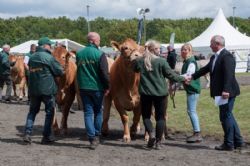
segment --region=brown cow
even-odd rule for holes
[[[104,110],[102,130],[102,135],[107,135],[109,130],[108,123],[109,118],[110,114],[110,109],[112,101],[113,100],[116,108],[120,115],[124,128],[124,133],[123,140],[126,142],[130,142],[131,138],[130,134],[136,134],[140,129],[139,122],[141,113],[140,109],[138,88],[140,76],[138,73],[133,72],[132,65],[132,60],[139,57],[144,49],[138,45],[131,39],[126,39],[121,45],[116,42],[111,42],[112,46],[118,49],[122,54],[116,59],[111,67],[110,72],[110,91],[109,95],[105,97],[104,102]],[[126,111],[133,111],[134,115],[133,119],[133,123],[129,131],[129,118]]]
[[[55,79],[58,85],[58,91],[56,97],[56,101],[59,107],[62,111],[61,127],[59,129],[58,124],[56,118],[54,118],[53,127],[55,134],[59,134],[61,128],[61,130],[63,134],[67,134],[67,129],[68,129],[67,125],[67,121],[70,109],[71,106],[75,98],[75,94],[77,97],[77,99],[80,109],[82,108],[77,82],[76,77],[77,67],[74,60],[75,56],[75,52],[69,52],[63,47],[58,47],[54,48],[53,55],[56,59],[62,66],[63,67],[65,72],[63,76]],[[109,58],[107,58],[109,67],[109,69],[113,62],[113,59]]]
[[[25,95],[26,78],[25,74],[24,61],[24,56],[20,55],[9,55],[9,61],[11,62],[15,62],[15,65],[12,67],[11,68],[10,73],[13,84],[14,95],[17,99],[16,85],[19,84],[19,94],[18,96],[19,100],[22,100]]]
[[[75,98],[76,92],[77,94],[76,75],[77,67],[73,59],[69,58],[73,55],[71,53],[67,51],[64,47],[56,47],[53,52],[53,55],[57,61],[61,64],[64,70],[64,75],[58,78],[56,78],[56,81],[58,85],[58,90],[56,96],[56,104],[57,102],[59,108],[62,112],[61,125],[59,130],[56,118],[54,119],[53,128],[55,132],[55,133],[59,134],[61,129],[63,133],[63,134],[67,134],[67,121],[69,112]]]

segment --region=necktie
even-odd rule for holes
[[[214,69],[214,68],[216,61],[218,57],[218,54],[215,54],[215,57],[213,61],[212,68],[212,72]]]

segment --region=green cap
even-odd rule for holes
[[[56,43],[52,41],[47,37],[43,37],[39,39],[38,44],[40,46],[47,44],[51,45]]]

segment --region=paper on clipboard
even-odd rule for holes
[[[222,96],[215,96],[215,106],[218,106],[223,105],[228,103],[228,99],[223,99]]]

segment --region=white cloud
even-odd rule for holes
[[[226,16],[228,17],[233,15],[233,11],[232,7],[236,5],[235,16],[242,17],[246,18],[250,16],[250,3],[248,3],[249,0],[203,0],[134,0],[72,0],[68,1],[56,0],[10,0],[1,0],[0,11],[0,17],[5,18],[20,16],[29,16],[27,15],[50,17],[66,16],[74,19],[80,16],[86,17],[87,13],[86,8],[86,4],[90,5],[90,18],[92,19],[97,17],[114,18],[128,18],[139,17],[136,13],[136,8],[149,8],[151,12],[147,13],[147,19],[160,18],[165,18],[176,19],[180,18],[201,17],[214,17],[218,9],[222,8]]]

